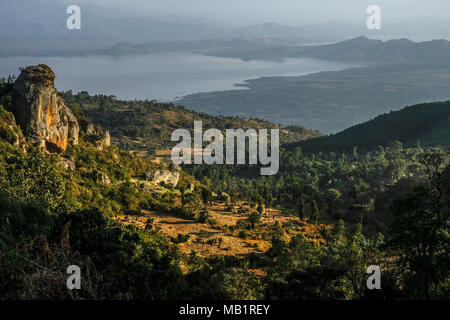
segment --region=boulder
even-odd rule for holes
[[[93,177],[95,181],[95,182],[107,185],[110,185],[111,183],[111,182],[110,178],[108,174],[103,172],[96,171],[93,173]]]
[[[64,169],[70,171],[75,171],[76,167],[75,162],[76,161],[72,158],[61,157],[59,161],[60,166]]]
[[[153,182],[157,184],[161,184],[164,183],[164,184],[169,186],[176,187],[179,181],[180,176],[180,172],[173,172],[166,170],[156,170],[154,171],[148,172],[143,175],[143,179],[147,181]]]
[[[85,134],[89,136],[91,135],[95,135],[96,133],[95,125],[91,122],[87,120],[81,120],[80,123],[80,128]]]
[[[102,150],[105,148],[110,146],[111,144],[111,137],[109,131],[105,131],[103,136],[101,139],[97,140],[96,145],[98,150]]]
[[[36,66],[30,66],[22,70],[13,87],[13,102],[12,111],[18,123],[24,132],[32,136],[37,142],[41,146],[48,152],[61,153],[65,151],[69,143],[78,144],[79,127],[77,119],[69,108],[65,106],[64,102],[58,95],[57,91],[54,86],[55,73],[46,65],[41,64]]]

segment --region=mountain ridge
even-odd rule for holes
[[[212,50],[209,54],[216,56],[222,56],[240,58],[245,60],[266,59],[278,59],[305,57],[327,60],[351,62],[363,62],[373,64],[421,63],[450,63],[450,42],[443,39],[438,39],[427,41],[415,42],[405,38],[395,39],[384,41],[376,39],[370,39],[366,36],[359,36],[351,39],[330,44],[307,46],[284,46],[274,47],[257,50],[251,49],[237,49],[233,51]]]

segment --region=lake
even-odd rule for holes
[[[236,89],[235,84],[242,83],[246,80],[269,76],[292,76],[308,74],[323,71],[341,70],[351,66],[343,63],[304,58],[286,59],[282,61],[252,61],[246,62],[239,59],[214,57],[188,52],[166,52],[156,54],[125,56],[118,57],[104,56],[76,57],[12,57],[0,58],[0,77],[19,74],[18,68],[41,63],[49,65],[56,72],[55,84],[58,90],[63,91],[71,89],[74,93],[81,91],[87,91],[91,94],[100,94],[114,95],[120,99],[129,99],[170,101],[191,93],[218,91]]]

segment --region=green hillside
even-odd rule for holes
[[[189,110],[177,105],[153,101],[122,101],[110,96],[99,95],[91,96],[85,92],[79,93],[75,95],[70,92],[61,93],[67,105],[84,114],[89,120],[101,125],[110,131],[114,143],[125,149],[132,150],[144,150],[152,152],[156,149],[164,149],[172,147],[174,143],[170,140],[171,135],[174,130],[181,128],[192,130],[194,121],[201,120],[205,131],[208,128],[216,128],[223,131],[227,129],[240,128],[246,129],[250,128],[257,129],[261,128],[268,129],[276,128],[280,129],[280,137],[281,143],[290,143],[315,137],[323,136],[318,130],[311,130],[298,126],[283,126],[254,118],[245,118],[214,116]]]
[[[369,121],[349,128],[337,134],[292,144],[290,147],[300,146],[304,152],[350,152],[356,147],[359,149],[367,149],[379,146],[385,146],[391,142],[395,141],[399,141],[408,147],[415,147],[420,146],[424,147],[435,146],[447,147],[450,146],[450,101],[429,103],[410,106],[398,111],[394,111],[379,116]]]

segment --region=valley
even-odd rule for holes
[[[223,117],[192,111],[184,107],[156,101],[122,100],[110,95],[90,95],[86,92],[57,91],[54,84],[56,75],[47,64],[25,67],[17,79],[0,79],[0,267],[0,297],[8,299],[195,299],[204,300],[227,299],[364,299],[374,294],[366,289],[366,268],[375,264],[383,268],[383,286],[393,288],[375,293],[384,300],[430,295],[445,299],[448,280],[448,220],[450,192],[450,152],[444,148],[447,142],[448,102],[417,105],[381,116],[335,135],[325,136],[319,131],[297,126],[284,126],[255,118]],[[173,144],[170,138],[172,131],[182,127],[193,133],[195,121],[202,121],[204,129],[215,128],[221,131],[232,128],[280,129],[280,166],[277,175],[261,176],[256,165],[218,165],[196,164],[177,166],[167,156]],[[425,264],[431,273],[442,275],[433,282],[436,290],[414,291],[424,278],[409,274],[400,257],[410,263],[428,256],[439,263]],[[74,293],[66,289],[66,264],[79,266],[92,285]],[[418,256],[413,248],[424,243],[423,233],[430,251]],[[420,87],[419,74],[411,78]]]

